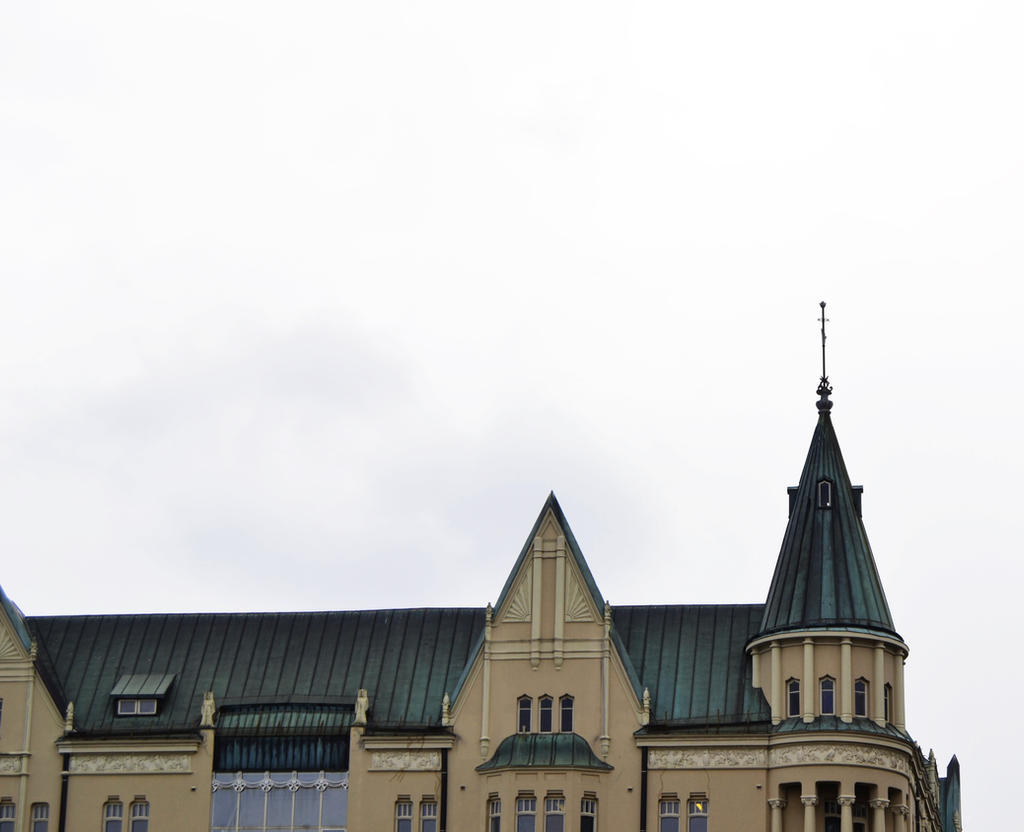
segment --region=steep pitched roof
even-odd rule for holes
[[[25,623],[25,619],[23,614],[16,604],[7,596],[2,587],[0,587],[0,612],[5,614],[15,634],[19,640],[23,648],[28,652],[31,648],[31,637]]]
[[[852,486],[833,427],[827,389],[819,403],[819,416],[798,486],[791,494],[790,516],[766,603],[760,630],[764,633],[811,628],[858,628],[897,636],[860,513],[860,491]],[[821,507],[818,490],[822,481],[830,484],[829,506]]]
[[[613,607],[613,622],[631,656],[642,684],[650,689],[652,703],[651,726],[694,727],[744,724],[770,720],[770,711],[762,693],[752,686],[750,663],[744,649],[746,643],[757,630],[764,608],[760,604],[740,605],[690,605]]]

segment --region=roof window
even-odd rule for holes
[[[125,674],[120,677],[109,695],[116,700],[116,713],[120,716],[139,716],[156,715],[158,708],[158,701],[165,697],[175,678],[175,674],[163,673],[151,673],[147,674]]]
[[[823,480],[818,483],[817,489],[818,499],[818,508],[828,509],[832,507],[832,483],[827,480]]]

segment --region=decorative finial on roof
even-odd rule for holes
[[[826,340],[825,323],[829,320],[825,316],[825,312],[826,302],[820,302],[821,312],[821,333],[822,355],[822,373],[819,385],[816,391],[820,397],[816,406],[820,412],[828,412],[832,407],[832,403],[829,399],[832,389],[827,376],[826,367]]]

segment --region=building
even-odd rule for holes
[[[365,832],[594,832],[599,829],[650,832],[952,832],[960,829],[959,769],[955,756],[943,776],[906,731],[903,666],[909,650],[894,625],[861,518],[862,489],[850,482],[832,424],[829,382],[822,378],[817,423],[798,485],[789,489],[789,522],[764,604],[609,607],[553,494],[545,502],[492,607],[338,612],[25,617],[4,594],[0,622],[0,832],[116,832],[301,830]]]

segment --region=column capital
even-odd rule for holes
[[[818,799],[816,795],[802,795],[800,799],[802,803],[805,807],[813,807],[817,805]]]
[[[784,809],[787,804],[787,800],[780,798],[770,798],[767,802],[771,808],[776,809]]]
[[[870,807],[874,809],[884,809],[889,807],[890,801],[887,799],[876,798],[869,801]]]
[[[905,818],[910,814],[910,810],[909,806],[905,805],[897,805],[890,808],[895,815],[901,816]]]
[[[842,807],[848,806],[852,806],[855,802],[855,796],[851,795],[841,795],[837,797],[837,803]]]

